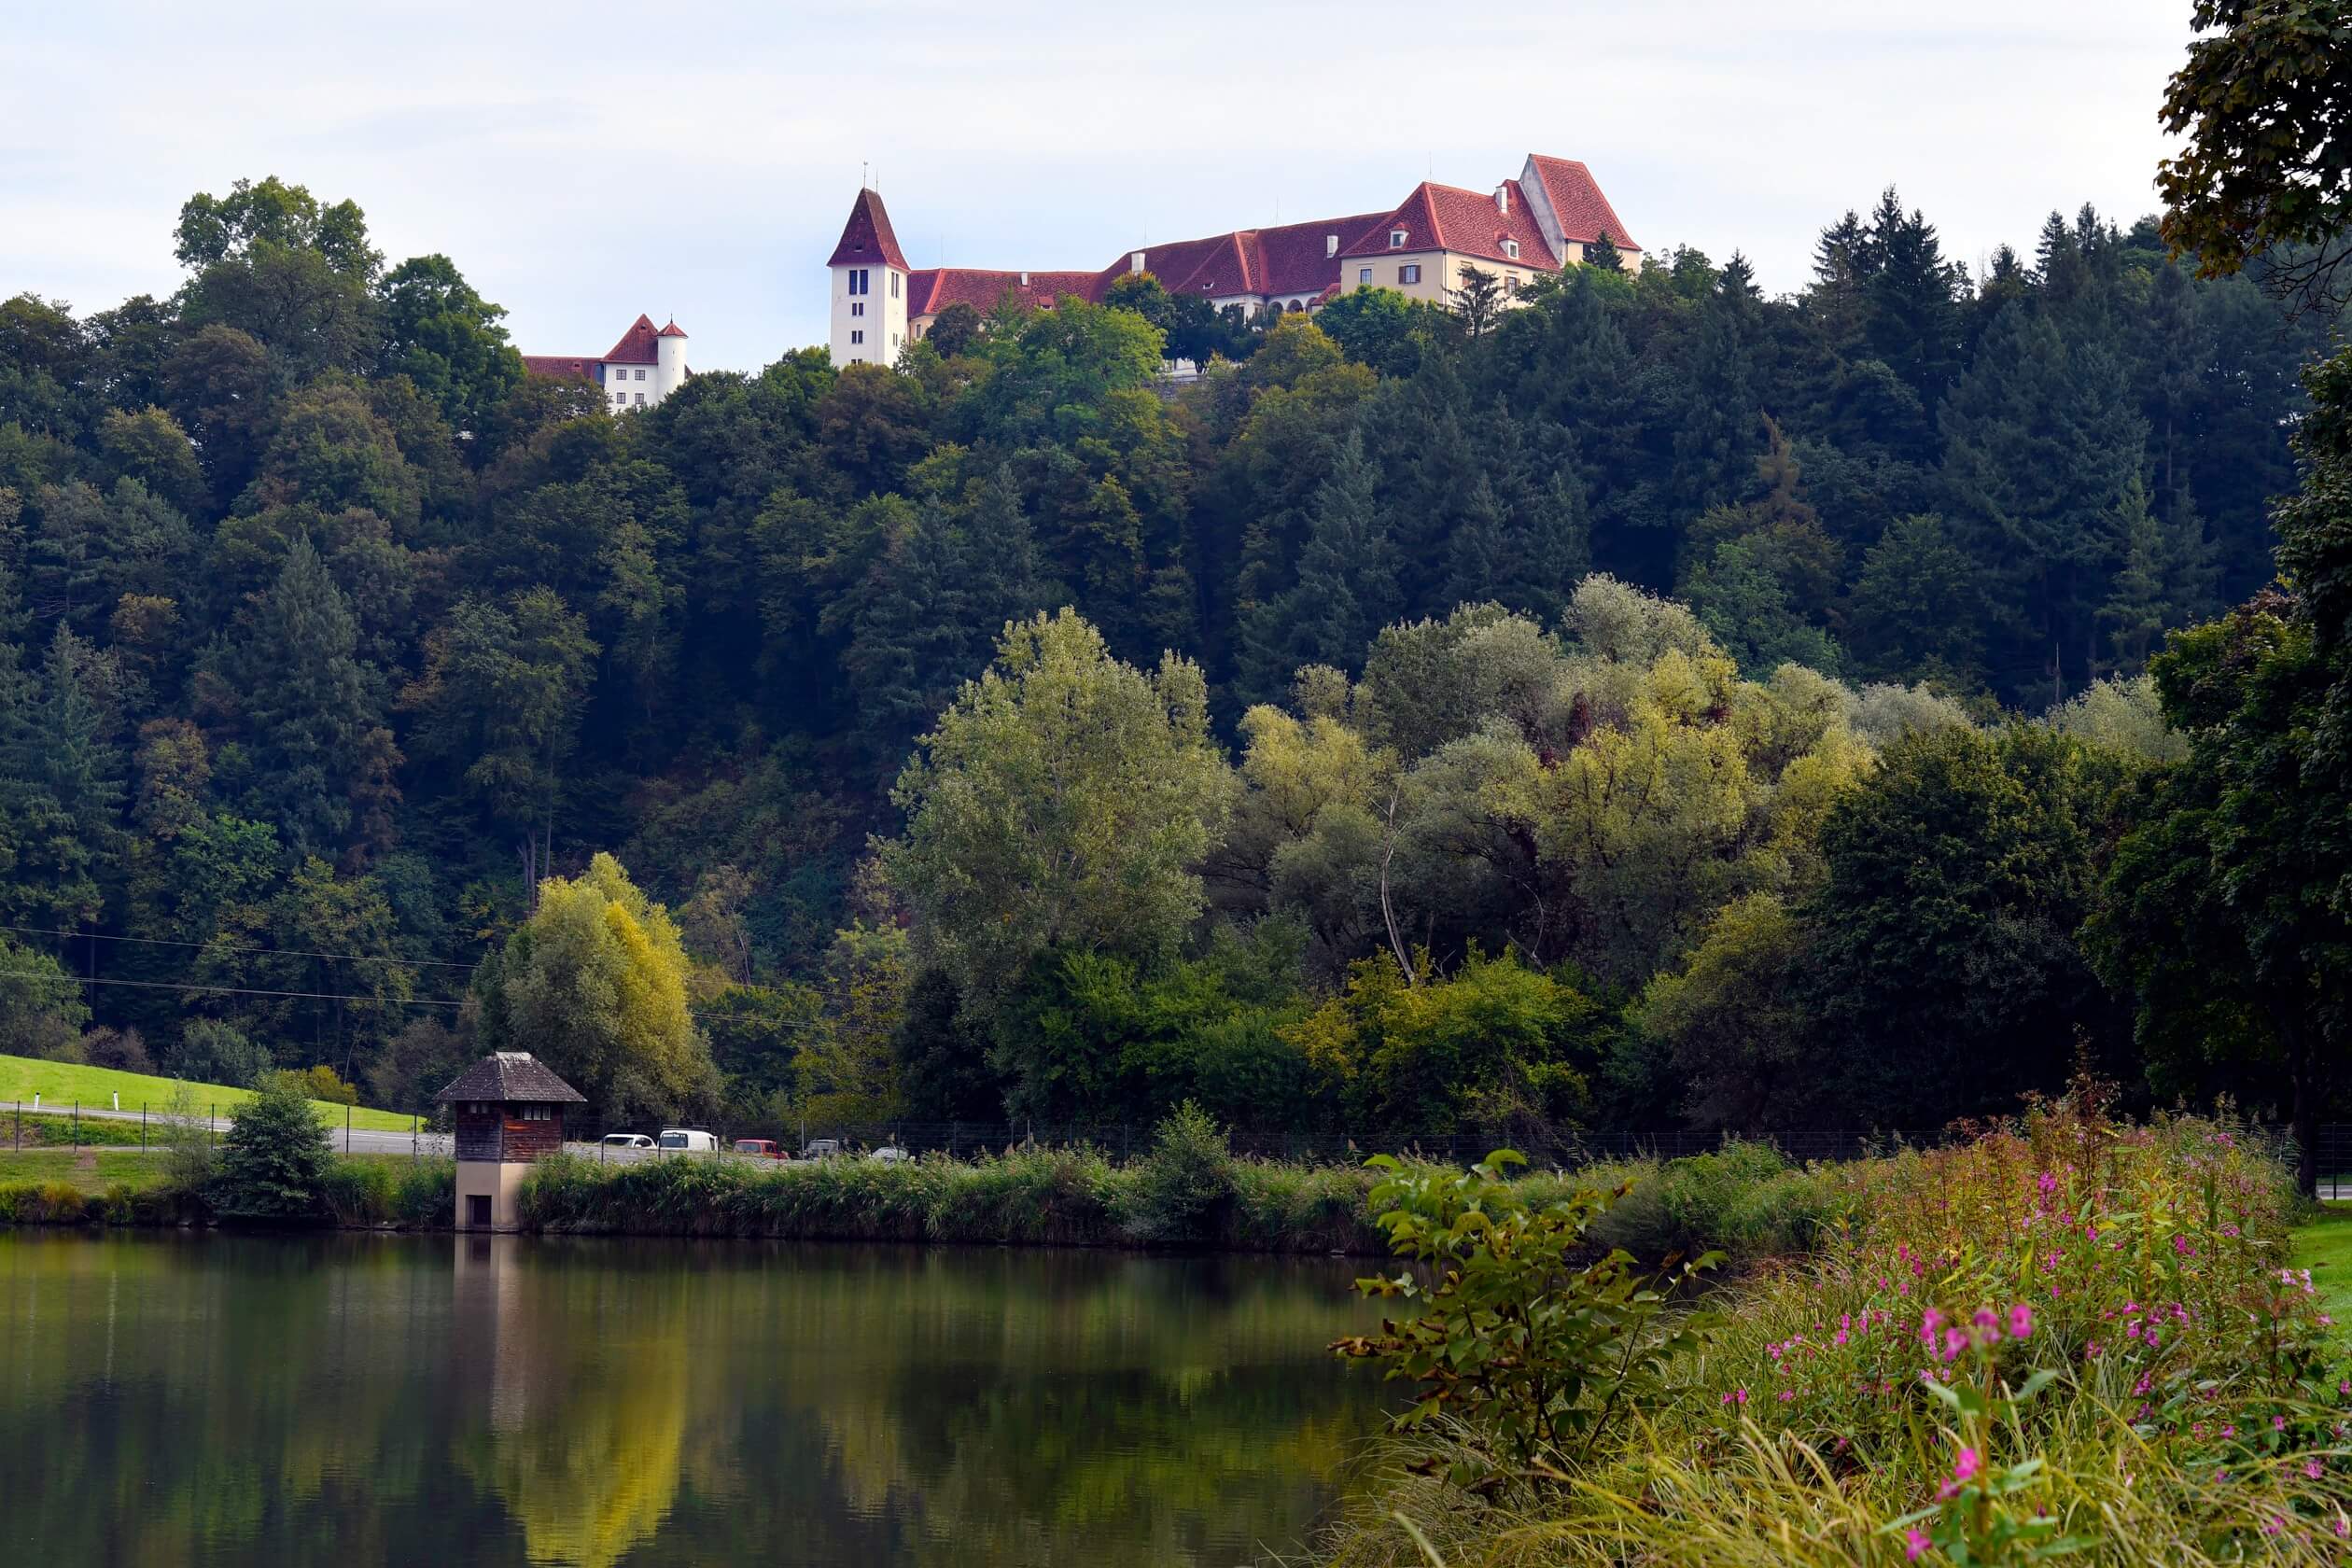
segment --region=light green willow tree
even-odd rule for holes
[[[1206,686],[1198,665],[1169,653],[1151,675],[1113,658],[1094,627],[1067,609],[1007,625],[992,668],[964,687],[901,775],[892,797],[907,817],[905,835],[883,848],[889,879],[914,908],[917,959],[949,973],[968,1002],[986,1008],[1040,954],[1064,945],[1150,961],[1168,957],[1205,903],[1197,865],[1222,837],[1234,792],[1233,774],[1208,731]]]

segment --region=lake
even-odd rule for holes
[[[1378,1309],[1348,1296],[1358,1266],[1344,1260],[1181,1258],[1032,1250],[339,1235],[287,1239],[171,1233],[91,1236],[0,1232],[0,1551],[11,1562],[618,1564],[1236,1564],[1298,1548],[1333,1505],[1386,1400],[1376,1371],[1334,1362],[1326,1341],[1376,1324]]]

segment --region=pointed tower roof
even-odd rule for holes
[[[903,271],[910,270],[897,242],[879,193],[870,189],[861,189],[827,267],[879,263]]]
[[[689,335],[675,323],[674,317],[656,335],[664,338],[685,338]]]

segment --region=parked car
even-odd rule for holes
[[[774,1159],[786,1159],[791,1157],[778,1142],[770,1140],[747,1138],[735,1140],[734,1146],[735,1152],[740,1155]]]
[[[874,1149],[869,1157],[873,1160],[888,1164],[893,1164],[910,1161],[914,1156],[905,1148],[892,1144]]]
[[[675,1128],[664,1128],[659,1135],[658,1147],[666,1152],[716,1152],[719,1146],[715,1135],[704,1130]]]
[[[636,1133],[611,1133],[604,1136],[599,1141],[602,1148],[635,1150],[651,1149],[656,1146],[653,1139],[647,1135]]]
[[[841,1142],[836,1140],[813,1140],[802,1150],[800,1157],[804,1159],[819,1159],[840,1155],[844,1151]]]

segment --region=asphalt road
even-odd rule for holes
[[[448,1133],[392,1131],[334,1126],[329,1128],[333,1147],[339,1152],[385,1155],[450,1155],[452,1139]],[[567,1151],[586,1157],[621,1161],[646,1157],[656,1151],[603,1150],[595,1142],[567,1141]],[[37,1107],[30,1102],[0,1101],[0,1119],[17,1110],[47,1115],[72,1114],[74,1109],[46,1102]],[[135,1110],[119,1111],[85,1105],[78,1107],[78,1116],[87,1119],[139,1122],[143,1113]],[[227,1131],[232,1119],[219,1116],[209,1121],[214,1131]],[[161,1122],[161,1113],[146,1113],[151,1127]],[[6,1135],[6,1126],[0,1123],[0,1135]],[[110,1151],[122,1146],[107,1145]]]

